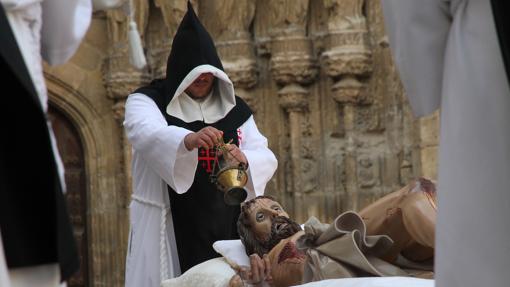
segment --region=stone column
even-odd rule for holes
[[[107,83],[107,94],[109,98],[113,100],[112,110],[114,118],[116,119],[121,130],[120,134],[121,138],[123,159],[122,158],[123,172],[126,184],[125,188],[124,201],[127,207],[129,205],[132,188],[131,179],[132,181],[131,170],[132,146],[128,141],[124,131],[123,124],[125,112],[125,105],[127,96],[137,88],[147,83],[149,79],[147,73],[142,73],[134,72],[131,76],[126,75],[122,73],[111,73],[112,76]]]
[[[270,1],[269,13],[272,13],[272,22],[270,50],[271,55],[270,64],[271,73],[279,88],[278,94],[280,106],[288,116],[290,164],[281,164],[287,168],[285,174],[287,181],[286,191],[292,193],[292,202],[284,203],[286,207],[290,205],[295,218],[299,222],[306,220],[306,209],[303,198],[304,194],[301,189],[303,185],[302,178],[302,126],[302,119],[308,111],[308,100],[309,92],[306,86],[312,83],[317,73],[316,64],[313,54],[311,41],[306,34],[307,17],[309,4],[308,0],[296,0]]]
[[[123,129],[122,123],[124,119],[124,107],[126,99],[130,93],[150,80],[147,69],[140,71],[131,66],[129,59],[127,34],[128,24],[128,18],[122,10],[118,9],[116,10],[107,11],[107,26],[111,49],[107,58],[105,71],[103,75],[108,97],[113,101],[112,109],[113,115],[118,122],[121,130],[123,155],[122,163],[124,168],[123,170],[126,180],[124,204],[128,205],[131,191],[131,147],[126,138]],[[146,25],[148,16],[148,3],[141,1],[135,1],[136,9],[135,19],[139,28],[142,38],[144,29]]]
[[[343,118],[345,133],[344,137],[346,142],[344,162],[345,168],[345,188],[347,195],[347,209],[357,210],[359,201],[357,188],[358,184],[357,175],[357,156],[356,152],[358,137],[355,125],[356,117],[356,106],[369,102],[365,91],[366,81],[371,72],[371,52],[368,46],[367,37],[366,19],[362,12],[363,0],[325,0],[324,4],[328,12],[327,25],[328,34],[326,38],[326,49],[321,56],[326,68],[326,73],[332,79],[331,96],[343,111]]]
[[[308,105],[307,98],[309,94],[308,90],[296,83],[288,82],[278,93],[280,105],[286,113],[288,117],[289,139],[289,157],[290,163],[280,165],[286,168],[285,173],[287,186],[285,191],[291,192],[292,198],[292,202],[290,202],[294,216],[297,222],[304,222],[306,215],[306,209],[304,205],[304,198],[305,194],[302,190],[303,185],[302,168],[302,136],[301,127],[304,114],[308,112]]]
[[[439,124],[440,120],[439,115],[439,111],[435,111],[433,114],[417,119],[415,125],[414,125],[417,135],[415,135],[415,147],[418,159],[418,167],[415,176],[422,176],[434,179],[437,179],[438,152],[439,146]]]

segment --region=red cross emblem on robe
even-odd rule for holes
[[[202,168],[209,174],[212,172],[214,164],[216,151],[213,149],[211,149],[199,148],[198,165]]]

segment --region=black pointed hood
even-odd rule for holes
[[[136,90],[135,93],[142,93],[147,95],[155,101],[163,114],[175,117],[185,122],[202,121],[209,123],[215,122],[227,115],[230,110],[236,105],[236,99],[232,82],[224,71],[213,41],[211,37],[199,20],[193,9],[192,5],[188,2],[188,10],[182,20],[174,37],[170,54],[167,61],[167,73],[165,79],[153,81],[150,85]],[[202,73],[212,73],[216,78],[212,94],[201,105],[184,93],[187,87]]]
[[[213,41],[211,37],[196,15],[190,2],[188,2],[188,9],[180,24],[173,40],[171,51],[167,61],[167,68],[166,72],[167,78],[168,92],[173,96],[179,85],[190,72],[199,65],[210,65],[224,71],[223,67],[218,55]]]

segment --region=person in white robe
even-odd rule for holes
[[[248,163],[248,180],[246,187],[249,199],[263,194],[266,185],[276,171],[277,161],[274,155],[268,148],[268,141],[259,131],[250,110],[241,98],[235,96],[233,84],[224,71],[211,38],[196,16],[190,4],[182,21],[174,38],[167,66],[167,77],[137,90],[127,98],[124,125],[127,137],[133,148],[132,168],[133,188],[132,201],[130,207],[130,231],[126,265],[126,287],[144,286],[149,287],[159,286],[163,280],[177,276],[194,265],[220,255],[213,252],[212,243],[217,240],[238,238],[236,224],[241,206],[228,206],[223,200],[223,195],[209,180],[212,161],[212,147],[218,144],[220,135],[227,141],[232,140],[231,150]],[[200,97],[192,93],[191,87],[213,82],[212,89]]]
[[[510,257],[510,245],[508,241],[510,234],[510,144],[510,91],[498,38],[493,12],[507,13],[509,11],[492,11],[490,0],[382,0],[383,10],[391,50],[411,105],[417,116],[426,115],[441,107],[440,122],[439,169],[438,218],[436,245],[436,287],[454,287],[485,286],[498,287],[509,286],[508,261]]]
[[[42,62],[43,58],[51,65],[63,64],[74,54],[86,32],[91,21],[92,5],[90,0],[69,1],[65,0],[0,0],[2,33],[1,38],[1,67],[5,81],[4,86],[11,94],[4,99],[5,108],[2,114],[2,122],[8,126],[1,129],[10,137],[2,140],[0,155],[2,161],[0,165],[2,197],[0,199],[0,286],[5,287],[28,286],[58,286],[77,270],[79,264],[71,228],[62,194],[65,190],[64,173],[63,165],[58,152],[52,128],[47,117],[47,92],[44,79]],[[16,110],[16,116],[10,112]],[[24,176],[22,182],[17,180]],[[26,106],[15,106],[22,103]],[[25,179],[28,174],[31,180]],[[16,87],[14,91],[9,89]]]

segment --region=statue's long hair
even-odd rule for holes
[[[262,257],[262,256],[270,251],[261,244],[255,237],[255,236],[251,230],[252,227],[250,223],[248,215],[248,211],[250,208],[257,200],[265,198],[276,201],[273,197],[269,196],[259,196],[246,202],[242,205],[240,214],[238,219],[237,224],[238,233],[243,244],[245,248],[247,255],[250,255],[255,253]]]

